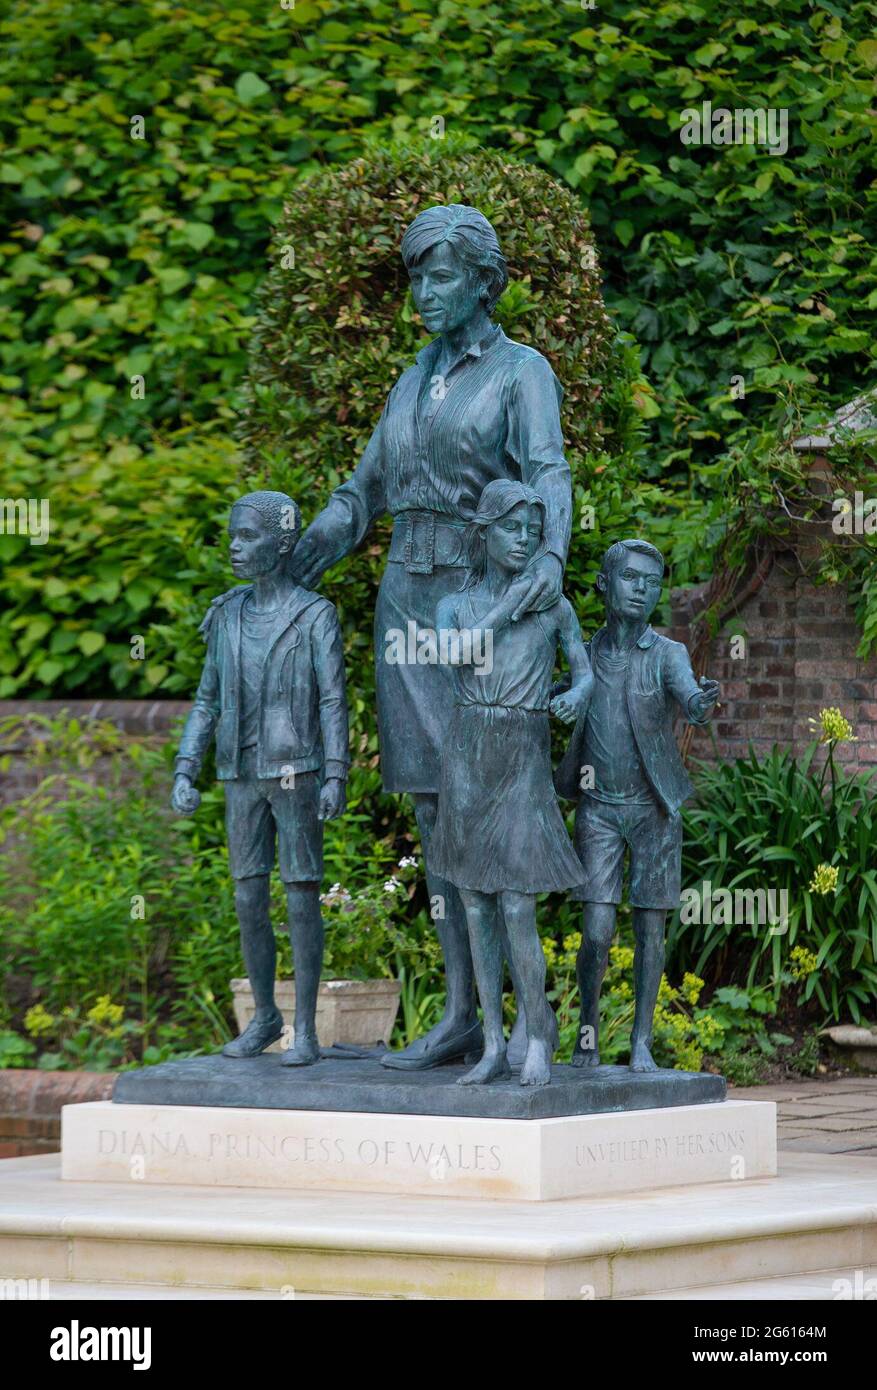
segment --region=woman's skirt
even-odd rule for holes
[[[507,890],[530,894],[570,889],[582,881],[582,867],[565,828],[552,783],[548,714],[515,708],[471,704],[456,707],[444,746],[437,822],[429,845],[430,870],[461,888],[493,894]]]
[[[389,561],[382,579],[376,604],[374,630],[377,708],[381,771],[384,788],[387,792],[436,793],[439,787],[441,752],[453,711],[452,669],[446,664],[416,661],[417,631],[436,628],[436,608],[441,598],[460,589],[465,571],[457,566],[437,566],[432,574],[409,573],[403,564]],[[400,641],[406,650],[404,661],[397,660]]]

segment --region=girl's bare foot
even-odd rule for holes
[[[494,1050],[486,1050],[478,1064],[458,1080],[457,1084],[462,1085],[486,1084],[493,1081],[503,1079],[511,1076],[511,1072],[506,1055],[505,1048]]]
[[[534,1038],[529,1041],[525,1061],[521,1071],[520,1084],[526,1086],[544,1086],[550,1082],[551,1050],[547,1042],[542,1039]]]

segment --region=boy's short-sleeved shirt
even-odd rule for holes
[[[655,800],[644,771],[634,735],[626,700],[625,689],[630,656],[628,652],[610,655],[602,644],[593,659],[594,689],[584,732],[583,763],[594,769],[594,786],[584,793],[594,800],[613,804],[628,803],[646,804]]]

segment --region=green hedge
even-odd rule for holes
[[[618,327],[638,341],[651,387],[639,400],[653,437],[636,473],[657,488],[648,508],[672,543],[676,582],[707,571],[711,544],[734,514],[736,485],[760,469],[773,421],[792,429],[789,408],[837,405],[869,384],[876,349],[869,325],[877,299],[874,212],[875,3],[852,3],[842,13],[801,0],[723,13],[689,0],[644,7],[608,0],[594,10],[523,0],[462,4],[431,0],[300,0],[291,10],[253,0],[181,8],[161,0],[107,7],[91,0],[16,0],[0,21],[0,177],[8,212],[0,253],[0,426],[5,434],[4,495],[49,495],[69,531],[84,523],[67,482],[97,445],[183,450],[177,474],[199,473],[206,436],[217,436],[215,491],[206,516],[221,508],[230,478],[224,452],[241,402],[257,287],[266,271],[270,230],[300,178],[373,149],[382,160],[394,142],[428,138],[436,116],[446,123],[438,157],[460,141],[514,154],[566,183],[591,216],[605,277],[604,295]],[[52,593],[15,581],[1,623],[1,695],[172,688],[145,673],[178,664],[171,648],[135,672],[94,652],[83,672],[26,646],[16,661],[18,631],[55,614]],[[788,108],[791,146],[783,157],[757,146],[687,147],[677,135],[682,111],[707,99],[715,106]],[[181,570],[200,569],[191,551],[160,576],[154,564],[166,547],[150,542],[128,575],[175,588]],[[128,642],[127,615],[101,599],[88,627],[117,648]],[[624,489],[601,522],[611,531],[628,522]],[[138,621],[164,627],[174,611],[153,600]],[[0,536],[0,562],[21,562],[16,539]],[[71,575],[77,562],[60,533],[55,559]],[[31,552],[26,563],[46,583],[52,568]],[[744,375],[746,398],[730,399],[729,378]],[[146,461],[119,481],[134,494]],[[145,140],[131,139],[133,116],[145,118]],[[132,396],[130,377],[145,377],[145,397]],[[90,558],[82,551],[82,583],[91,583]]]

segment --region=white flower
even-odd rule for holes
[[[321,894],[319,899],[321,903],[330,903],[336,901],[346,902],[350,901],[351,896],[348,890],[342,887],[341,883],[334,883],[328,893]]]
[[[398,867],[403,869],[417,866],[417,859],[412,856],[405,856],[398,862]]]
[[[399,882],[395,877],[391,876],[384,884],[384,892],[389,893],[395,893],[401,886]]]

